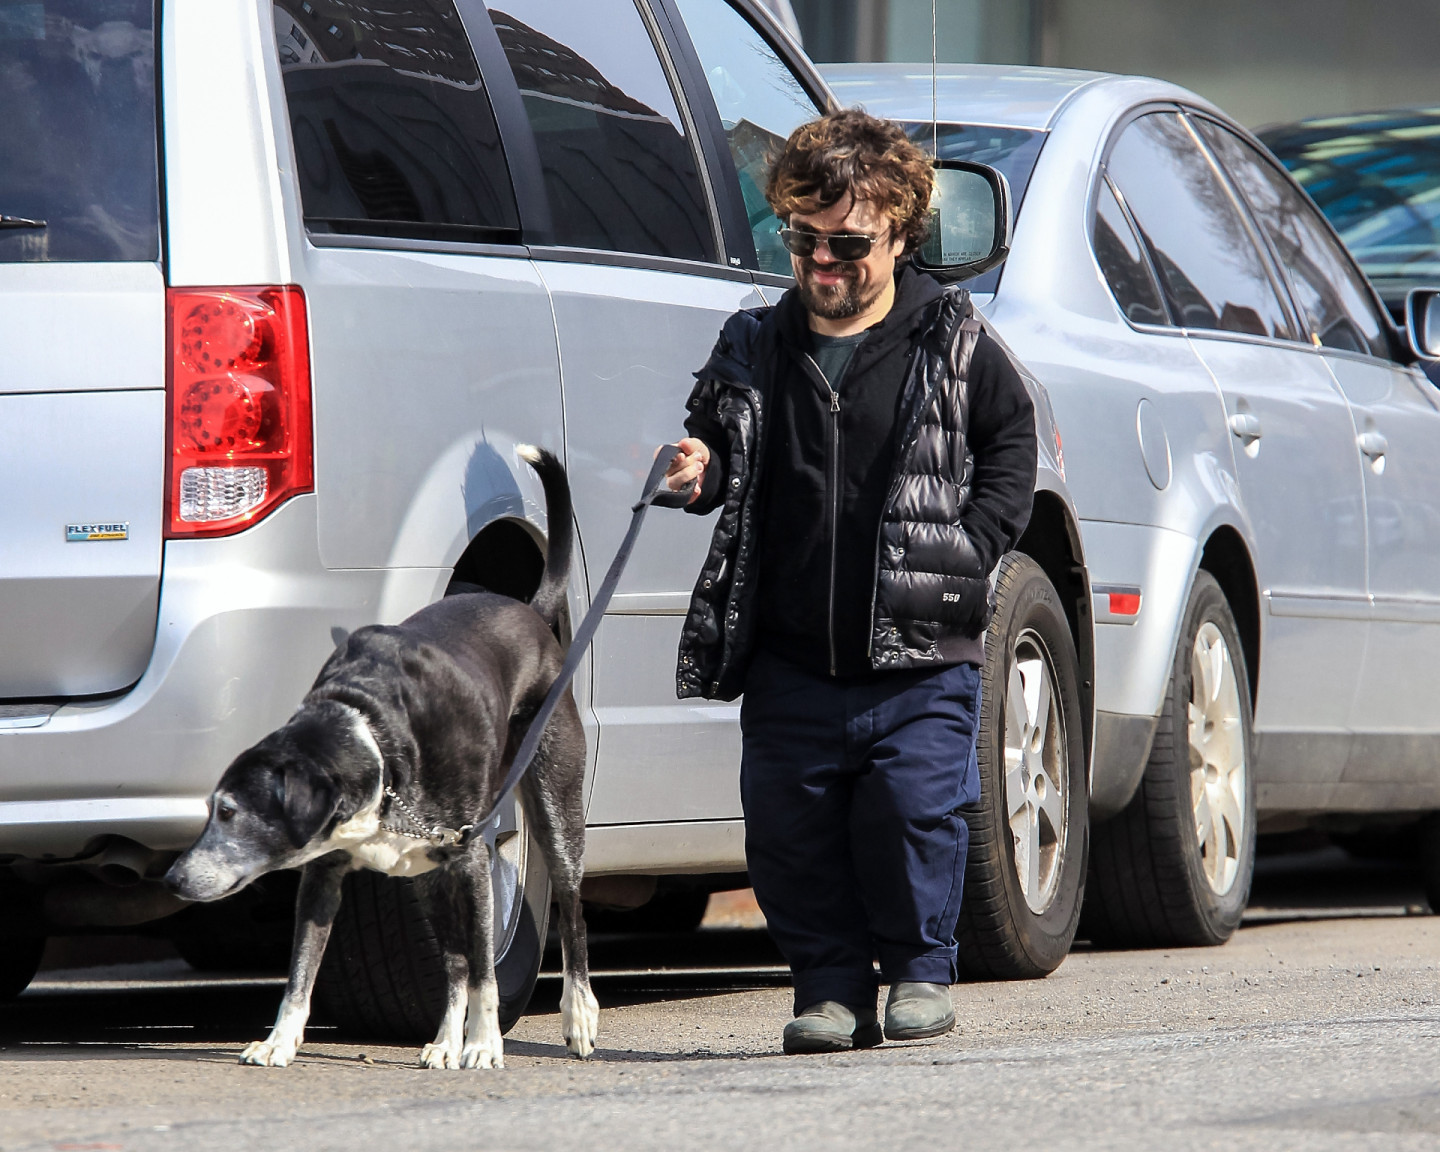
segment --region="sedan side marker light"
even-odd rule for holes
[[[1092,584],[1092,595],[1098,602],[1099,615],[1102,622],[1108,618],[1119,618],[1119,622],[1133,623],[1140,611],[1143,590],[1138,586],[1126,585]]]

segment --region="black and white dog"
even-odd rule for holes
[[[181,896],[202,902],[226,897],[269,870],[302,867],[290,980],[270,1037],[244,1049],[242,1063],[285,1067],[302,1043],[313,986],[348,871],[366,868],[397,876],[428,874],[421,884],[448,974],[448,1002],[437,1037],[420,1054],[425,1068],[500,1067],[504,1063],[494,963],[490,851],[474,822],[489,811],[520,742],[564,661],[554,630],[565,601],[572,546],[572,511],[565,469],[550,452],[526,447],[519,452],[542,478],[551,532],[543,577],[530,605],[485,591],[446,597],[397,625],[360,628],[330,658],[292,719],[232,762],[211,798],[209,819],[198,840],[170,869],[166,882]],[[579,894],[584,846],[583,788],[584,737],[573,697],[566,693],[518,790],[525,815],[550,871],[564,953],[563,1036],[570,1051],[582,1059],[593,1052],[600,1014],[589,984],[586,937]]]

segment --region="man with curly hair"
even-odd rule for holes
[[[980,798],[975,743],[991,573],[1029,518],[1037,460],[1033,409],[1024,385],[1001,346],[984,334],[963,288],[943,288],[909,260],[927,229],[934,173],[927,157],[894,125],[851,109],[796,128],[773,165],[766,188],[797,282],[774,307],[741,311],[728,320],[688,402],[687,433],[668,471],[673,489],[697,481],[690,512],[722,510],[681,635],[678,694],[743,701],[741,782],[749,875],[768,926],[793,971],[795,1016],[782,1033],[786,1053],[832,1051],[880,1044],[875,960],[889,986],[882,1036],[895,1041],[937,1036],[954,1028],[955,940],[968,838],[962,807]]]

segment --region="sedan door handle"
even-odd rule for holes
[[[1388,449],[1388,442],[1385,436],[1377,431],[1371,430],[1357,435],[1357,444],[1364,455],[1373,460],[1383,457]]]
[[[1250,412],[1237,412],[1229,417],[1228,424],[1231,431],[1235,436],[1248,443],[1259,440],[1263,434],[1261,422],[1258,416]]]

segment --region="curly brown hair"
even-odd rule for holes
[[[795,128],[772,163],[765,194],[774,214],[787,221],[793,213],[811,215],[829,208],[848,195],[874,203],[891,221],[895,232],[904,237],[907,254],[917,248],[927,234],[934,177],[930,159],[895,123],[871,116],[858,108],[833,112]]]

